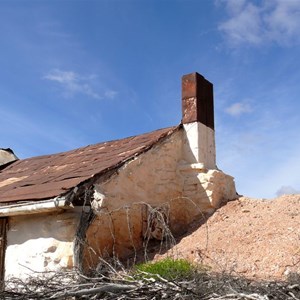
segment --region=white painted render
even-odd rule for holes
[[[5,256],[5,278],[6,280],[12,277],[16,277],[23,280],[27,279],[31,276],[41,276],[42,274],[36,272],[43,272],[54,271],[73,266],[73,244],[75,233],[77,228],[81,210],[75,209],[71,211],[65,211],[28,215],[9,217],[7,237],[7,246]]]
[[[183,124],[184,131],[183,142],[183,156],[186,161],[191,164],[194,163],[202,163],[206,169],[216,169],[216,157],[215,138],[215,134],[214,130],[210,128],[199,122],[192,122],[194,123]]]

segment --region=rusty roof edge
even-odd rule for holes
[[[90,188],[95,182],[97,180],[104,175],[109,173],[108,177],[105,178],[105,180],[109,179],[112,175],[116,173],[118,169],[120,169],[123,165],[132,160],[141,154],[142,154],[148,151],[156,145],[172,135],[173,134],[178,131],[184,126],[180,122],[180,124],[174,127],[170,128],[171,129],[160,136],[159,137],[159,138],[150,144],[146,146],[145,146],[132,155],[123,160],[116,164],[105,169],[100,172],[95,174],[91,177],[79,183],[76,187],[81,187],[87,184]],[[60,195],[61,196],[66,195],[71,192],[74,188],[70,189],[65,193]]]

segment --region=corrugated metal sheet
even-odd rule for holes
[[[132,157],[147,150],[161,139],[173,133],[179,127],[170,127],[144,134],[127,138],[88,146],[67,152],[31,158],[17,161],[10,165],[0,172],[0,202],[13,202],[25,200],[36,200],[52,198],[64,194],[79,184],[120,165]]]

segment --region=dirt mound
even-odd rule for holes
[[[242,197],[237,200],[229,202],[218,210],[210,217],[206,223],[189,235],[184,238],[174,247],[165,255],[183,258],[210,266],[212,271],[229,273],[255,279],[264,279],[273,280],[283,279],[300,274],[300,195],[287,195],[273,200],[253,199]]]

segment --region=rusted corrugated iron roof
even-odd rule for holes
[[[81,183],[104,173],[113,168],[120,166],[129,159],[147,150],[163,138],[173,133],[179,127],[170,127],[144,134],[123,139],[96,144],[61,153],[30,158],[17,161],[13,163],[0,172],[0,202],[14,202],[26,200],[39,200],[52,198],[66,193]]]

